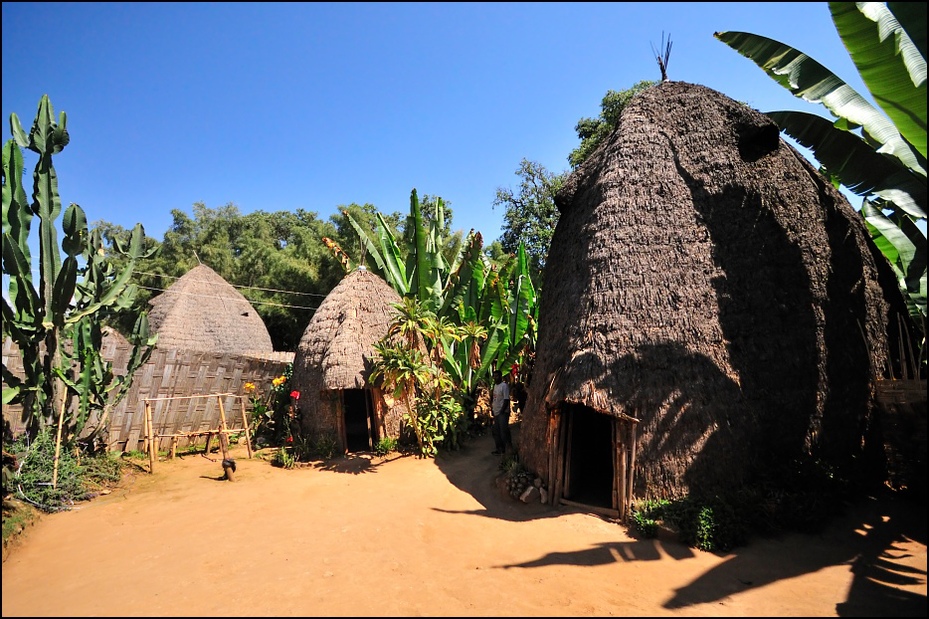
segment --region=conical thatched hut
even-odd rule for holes
[[[301,394],[299,402],[303,428],[310,437],[328,433],[337,440],[340,452],[370,451],[382,437],[400,437],[403,405],[386,396],[378,386],[369,381],[375,344],[387,334],[394,312],[393,304],[401,302],[400,295],[379,276],[360,267],[345,276],[323,301],[306,327],[295,355],[291,384]]]
[[[781,139],[778,128],[768,117],[704,86],[667,81],[642,92],[628,104],[613,135],[570,176],[555,201],[561,214],[551,243],[541,295],[537,354],[518,438],[521,460],[548,481],[552,502],[576,503],[625,516],[632,499],[724,494],[754,481],[761,471],[808,456],[844,464],[860,457],[872,410],[872,386],[891,356],[886,335],[905,308],[887,263],[873,248],[860,216],[803,156]]]
[[[157,348],[254,355],[273,352],[273,345],[267,329],[261,317],[247,299],[210,267],[200,264],[186,273],[161,294],[150,301],[149,323],[151,331],[158,334]]]

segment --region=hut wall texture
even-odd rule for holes
[[[260,356],[251,356],[158,348],[134,376],[133,383],[127,395],[110,413],[108,447],[112,451],[130,451],[141,448],[143,439],[144,400],[148,398],[174,398],[152,402],[153,425],[157,434],[168,434],[205,431],[220,428],[219,399],[214,394],[235,394],[223,398],[223,408],[230,427],[242,428],[240,399],[233,396],[244,395],[243,385],[249,381],[269,391],[273,379],[283,374],[286,366],[292,362],[294,354],[285,352],[266,353]],[[125,375],[131,348],[128,342],[105,338],[101,352],[104,358],[112,363],[114,374]],[[3,362],[15,375],[22,376],[22,358],[17,346],[8,338],[3,341]],[[9,422],[14,433],[22,432],[21,407],[7,404],[3,410],[3,418]],[[163,439],[158,448],[168,448],[168,439]]]
[[[563,402],[586,405],[604,414],[639,418],[635,494],[639,497],[671,497],[738,486],[761,468],[776,466],[804,453],[849,459],[859,454],[872,409],[872,387],[875,374],[891,360],[887,342],[889,315],[906,311],[887,264],[877,257],[860,216],[803,156],[781,139],[776,125],[764,115],[706,87],[667,81],[642,92],[628,104],[613,135],[567,180],[556,201],[561,212],[548,255],[540,309],[537,355],[520,432],[520,455],[539,474],[549,475],[548,417]]]
[[[330,433],[339,437],[342,389],[371,389],[368,379],[375,354],[374,345],[387,334],[394,313],[393,304],[401,302],[401,297],[379,276],[362,268],[347,274],[322,302],[307,325],[295,355],[291,383],[295,389],[310,396],[305,402],[301,397],[301,413],[304,430],[311,435]],[[379,389],[372,392],[376,407],[383,416],[384,427],[389,436],[397,437],[404,409],[401,403],[385,397]]]

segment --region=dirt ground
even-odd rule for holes
[[[638,539],[620,524],[570,508],[520,503],[502,492],[495,483],[500,457],[491,455],[493,441],[486,435],[469,442],[463,450],[435,458],[352,456],[285,470],[258,458],[248,459],[244,446],[235,446],[236,481],[223,481],[219,456],[189,455],[157,463],[154,475],[137,474],[121,488],[66,512],[44,516],[15,545],[2,567],[2,616],[788,616],[926,616],[926,508],[895,500],[871,500],[847,509],[823,535],[795,535],[759,540],[725,555],[691,549],[669,538]]]

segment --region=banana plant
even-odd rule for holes
[[[480,232],[471,231],[457,250],[451,265],[444,256],[445,205],[440,197],[434,202],[432,216],[427,225],[416,190],[410,194],[410,210],[403,240],[407,251],[402,249],[379,213],[376,240],[343,210],[377,268],[377,272],[404,298],[412,298],[433,313],[436,319],[459,329],[457,336],[441,338],[428,344],[430,351],[442,358],[445,371],[455,379],[464,392],[471,393],[481,379],[488,377],[495,367],[506,367],[520,360],[527,350],[534,349],[534,321],[537,317],[537,297],[531,281],[525,247],[521,243],[516,259],[501,265],[493,265],[483,251],[483,240]],[[354,268],[355,262],[329,239],[326,244],[346,268]],[[475,348],[479,348],[480,354],[474,355]]]
[[[776,111],[767,113],[787,135],[812,151],[827,177],[863,198],[861,212],[874,242],[894,269],[916,327],[921,330],[925,350],[927,269],[926,252],[926,4],[896,2],[828,3],[835,27],[862,79],[880,108],[873,107],[866,99],[814,59],[788,45],[758,35],[735,31],[714,33],[715,37],[752,61],[794,95],[809,102],[822,104],[835,118],[833,122],[813,114],[794,111]]]
[[[31,130],[27,135],[15,113],[10,118],[12,138],[3,146],[3,233],[2,270],[9,277],[8,294],[2,298],[3,336],[12,338],[21,351],[24,369],[22,377],[16,376],[3,365],[3,404],[21,404],[26,432],[34,438],[42,427],[53,423],[60,412],[68,411],[69,436],[74,437],[107,390],[131,380],[131,374],[116,380],[99,358],[100,323],[110,310],[130,308],[137,289],[129,282],[136,263],[152,254],[144,252],[144,230],[137,224],[127,245],[116,243],[115,249],[129,259],[118,273],[107,260],[99,235],[88,234],[86,215],[79,205],[72,204],[62,213],[57,176],[51,159],[70,143],[64,111],[59,114],[57,123],[48,95],[42,96]],[[20,181],[24,172],[23,147],[39,155],[33,174],[32,200],[29,204]],[[138,322],[133,354],[136,361],[147,359],[145,347],[154,343],[147,333],[147,321]],[[39,283],[35,286],[29,240],[33,218],[38,217],[39,257]],[[59,251],[55,222],[62,215],[62,243]],[[69,404],[75,395],[80,403],[73,411]],[[126,394],[121,387],[115,393]]]

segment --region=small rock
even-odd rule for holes
[[[540,495],[539,489],[534,486],[528,486],[519,497],[522,502],[527,503],[533,502],[538,500]]]

